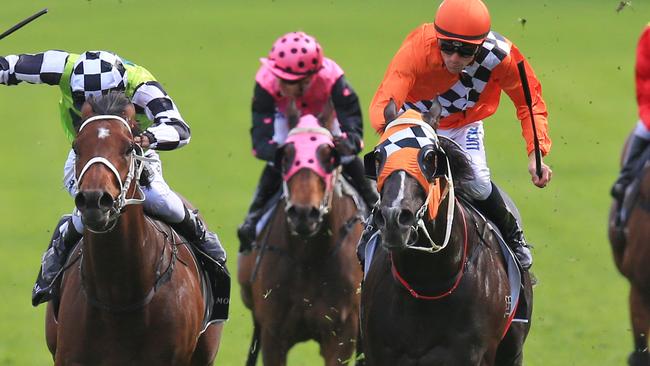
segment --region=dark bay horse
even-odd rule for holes
[[[455,196],[454,184],[471,177],[471,167],[460,147],[450,140],[438,138],[432,126],[436,125],[439,112],[433,110],[421,116],[410,110],[389,125],[372,155],[381,199],[374,212],[374,223],[379,230],[381,239],[367,272],[362,289],[361,312],[363,347],[368,365],[521,365],[523,346],[530,323],[510,323],[515,313],[516,304],[511,303],[511,289],[497,239],[483,218]],[[532,288],[526,271],[524,279],[526,297],[532,302]],[[387,121],[393,121],[396,117],[394,108],[387,108]],[[532,309],[528,306],[528,320]]]
[[[254,323],[254,338],[246,365],[255,365],[258,351],[261,347],[264,365],[285,365],[288,352],[296,343],[312,339],[318,342],[326,365],[340,365],[353,358],[358,330],[359,289],[361,274],[355,249],[362,230],[359,209],[347,183],[340,177],[337,156],[329,130],[320,126],[315,117],[308,115],[301,117],[298,126],[290,131],[288,139],[279,152],[277,162],[282,169],[284,180],[284,195],[276,207],[265,228],[258,237],[248,260],[256,262],[240,267],[239,280],[242,287],[242,297],[246,306],[252,310]],[[294,127],[296,122],[290,119],[290,127]]]
[[[58,312],[50,301],[46,313],[46,340],[56,365],[212,365],[218,349],[223,324],[212,324],[202,333],[204,302],[196,262],[186,244],[167,226],[144,215],[142,204],[143,194],[138,185],[141,158],[135,154],[139,147],[134,144],[135,112],[133,105],[121,94],[113,93],[86,103],[82,109],[83,123],[74,142],[78,188],[75,203],[86,226],[82,242],[72,255],[61,283]]]
[[[613,253],[614,261],[618,269],[630,282],[629,306],[634,340],[634,349],[628,360],[629,365],[638,366],[650,366],[650,355],[648,351],[648,334],[650,330],[650,265],[650,225],[647,224],[650,220],[650,165],[646,157],[646,162],[635,181],[631,184],[628,195],[624,202],[627,217],[621,233],[615,227],[615,219],[618,208],[616,200],[613,201],[610,211],[608,233]],[[622,152],[625,154],[627,143]]]

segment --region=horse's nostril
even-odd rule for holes
[[[319,211],[316,207],[312,207],[308,215],[309,219],[316,220],[318,220],[320,216],[320,212]]]
[[[297,213],[296,211],[296,207],[294,206],[290,206],[286,211],[288,217],[293,218],[295,218]]]
[[[99,207],[103,209],[109,209],[113,206],[114,202],[113,198],[109,193],[105,192],[100,196],[99,203]]]
[[[408,210],[404,209],[402,209],[399,214],[397,220],[399,225],[404,226],[410,226],[413,224],[414,220],[414,216],[412,212]]]
[[[86,201],[85,197],[83,193],[79,193],[75,195],[75,205],[78,209],[79,208],[85,207],[86,203]]]

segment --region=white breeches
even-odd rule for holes
[[[484,146],[484,130],[482,121],[477,121],[459,128],[445,129],[438,129],[437,133],[454,141],[462,147],[470,161],[474,176],[473,180],[462,183],[464,189],[471,197],[477,200],[485,200],[490,195],[492,188],[491,189],[490,171],[487,165],[486,154]]]

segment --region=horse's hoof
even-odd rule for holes
[[[632,352],[628,358],[628,365],[631,366],[649,366],[650,364],[650,357],[648,351],[642,352],[634,351],[636,352]]]

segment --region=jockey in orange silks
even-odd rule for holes
[[[545,163],[541,162],[541,178],[535,174],[534,142],[531,118],[516,64],[523,61],[532,98],[532,106],[541,155],[545,156],[550,151],[551,141],[547,132],[547,111],[541,92],[541,86],[530,66],[515,45],[503,36],[491,30],[490,17],[487,7],[481,0],[444,0],[439,7],[433,24],[424,24],[409,34],[392,60],[370,106],[371,125],[381,134],[388,121],[384,120],[383,110],[392,99],[401,110],[415,109],[423,112],[429,109],[432,99],[436,97],[442,106],[442,112],[438,134],[450,138],[463,147],[471,161],[474,173],[474,179],[463,184],[464,191],[475,201],[477,207],[498,226],[508,244],[514,251],[524,268],[532,266],[532,257],[519,222],[507,207],[503,198],[491,180],[484,147],[483,119],[492,115],[498,107],[501,91],[505,91],[515,105],[529,157],[528,169],[536,186],[545,187],[551,179],[552,171]]]

